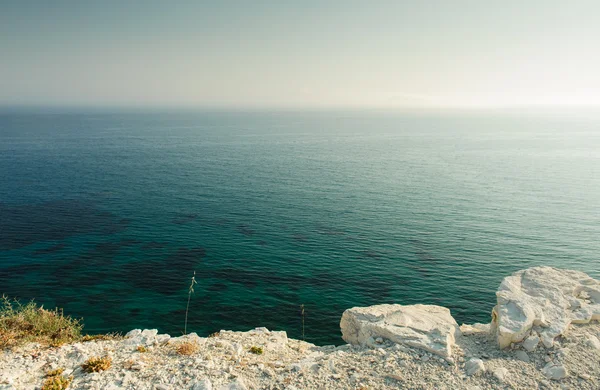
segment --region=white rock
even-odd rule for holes
[[[518,350],[520,351],[516,351],[515,355],[516,359],[517,359],[524,362],[530,362],[530,359],[527,353],[524,351]]]
[[[537,336],[533,335],[528,337],[527,338],[523,343],[523,347],[529,352],[531,352],[535,350],[538,345],[541,339]]]
[[[482,360],[476,358],[472,358],[465,363],[465,368],[467,375],[471,376],[480,374],[484,372],[485,370],[485,366]]]
[[[501,368],[496,368],[493,372],[493,374],[496,379],[501,382],[505,382],[507,380],[509,373],[508,369],[507,369],[503,367],[499,367]]]
[[[540,335],[543,343],[549,346],[551,340],[564,333],[571,323],[587,323],[592,320],[600,320],[600,281],[593,279],[584,273],[570,270],[561,270],[550,267],[536,267],[516,272],[503,280],[497,292],[497,305],[493,310],[492,330],[496,333],[498,343],[501,348],[507,348],[511,343],[522,341],[527,335],[534,325],[541,327]],[[589,297],[589,304],[582,296]]]
[[[591,348],[596,350],[600,350],[600,340],[596,337],[592,335],[591,335],[589,336],[588,337],[587,343]]]
[[[550,362],[542,369],[542,373],[548,378],[554,380],[560,380],[568,376],[568,372],[566,368],[562,365],[555,364],[551,362]]]
[[[227,385],[221,387],[220,390],[248,390],[248,389],[245,384],[241,378],[237,378],[236,381],[233,382]]]
[[[343,339],[347,342],[352,344],[367,345],[369,341],[381,337],[402,344],[422,349],[444,357],[449,357],[456,338],[460,335],[459,327],[447,308],[431,305],[413,305],[405,306],[397,304],[385,304],[366,307],[357,307],[346,310],[343,314],[340,324]]]
[[[142,331],[141,329],[134,329],[130,331],[124,336],[127,338],[131,338],[136,337],[141,335]]]
[[[460,331],[461,331],[463,335],[468,335],[486,333],[490,333],[491,325],[492,324],[486,324],[476,323],[471,325],[465,324],[461,325],[460,327]]]
[[[197,382],[192,386],[192,390],[212,390],[212,384],[210,380],[208,379],[203,379]]]

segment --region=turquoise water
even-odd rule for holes
[[[87,332],[124,331],[134,328],[155,327],[175,335],[182,332],[189,280],[195,270],[199,283],[192,298],[188,328],[201,334],[227,329],[245,330],[257,326],[286,330],[293,337],[301,337],[300,303],[306,305],[306,340],[318,343],[340,343],[339,320],[344,309],[354,306],[396,302],[404,304],[425,303],[448,306],[459,322],[487,321],[501,277],[526,266],[551,265],[581,270],[600,278],[600,115],[509,113],[456,113],[420,114],[375,112],[180,112],[164,113],[134,112],[57,113],[9,112],[0,113],[0,293],[63,308],[68,314],[85,318]]]

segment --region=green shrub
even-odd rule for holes
[[[24,305],[16,300],[10,300],[3,296],[0,302],[0,349],[11,348],[29,342],[36,342],[43,345],[58,346],[68,342],[72,342],[79,339],[81,335],[81,331],[83,327],[79,320],[66,316],[60,309],[47,310],[42,307],[37,305],[32,301]]]

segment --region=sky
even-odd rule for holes
[[[0,105],[220,107],[266,108],[389,107],[484,107],[509,106],[600,105],[600,0],[518,0],[491,1],[481,0],[358,1],[350,0],[255,1],[53,0],[0,0]]]

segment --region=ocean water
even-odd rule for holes
[[[0,114],[0,294],[64,308],[66,313],[84,318],[86,332],[127,331],[134,328],[154,328],[176,335],[182,333],[189,282],[195,270],[198,283],[191,301],[188,329],[203,335],[222,329],[246,330],[258,326],[286,330],[291,337],[301,338],[300,304],[305,304],[306,340],[321,344],[340,343],[339,318],[348,307],[386,303],[446,305],[459,322],[489,321],[497,286],[503,277],[516,270],[537,265],[550,265],[581,270],[600,278],[600,115],[517,112],[466,112],[424,113],[362,112],[41,112],[7,111]]]

